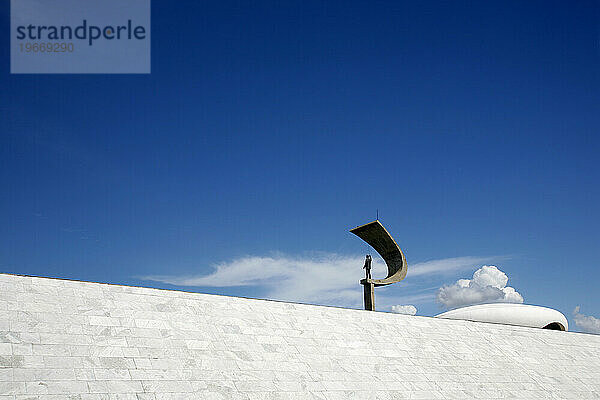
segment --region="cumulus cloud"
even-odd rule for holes
[[[312,253],[300,256],[293,256],[280,253],[276,253],[269,256],[247,256],[214,265],[212,273],[197,275],[154,275],[140,278],[180,286],[228,287],[247,286],[259,288],[261,297],[278,300],[319,304],[337,305],[349,307],[361,307],[363,294],[358,285],[358,280],[363,277],[361,268],[364,263],[364,256],[352,256],[327,253]],[[408,277],[429,274],[433,276],[474,267],[481,258],[471,257],[460,257],[430,261],[409,266]],[[385,263],[378,257],[374,257],[372,273],[374,277],[386,277],[387,271]],[[386,298],[380,295],[378,303],[386,308],[403,300]]]
[[[417,311],[416,307],[412,305],[395,305],[390,308],[393,313],[411,315],[415,315]]]
[[[576,326],[583,331],[589,333],[600,334],[600,319],[592,316],[588,316],[580,313],[580,306],[577,306],[574,310],[573,315],[574,313],[574,318]]]
[[[437,297],[437,301],[445,307],[450,309],[468,305],[497,302],[523,303],[523,298],[514,288],[506,286],[508,282],[508,276],[495,266],[483,266],[474,272],[472,279],[460,279],[452,285],[445,285],[438,290]]]

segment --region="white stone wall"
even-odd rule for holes
[[[461,321],[442,320],[431,318],[152,289],[0,274],[0,400],[49,399],[115,400],[202,399],[278,400],[283,399],[456,399],[534,398],[575,399],[600,398],[600,336]]]

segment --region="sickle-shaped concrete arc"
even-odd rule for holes
[[[407,265],[405,257],[400,248],[389,233],[378,220],[359,226],[349,231],[358,236],[376,250],[384,260],[388,268],[388,274],[386,278],[382,279],[370,279],[368,281],[376,286],[383,286],[398,282],[404,279],[407,273]]]

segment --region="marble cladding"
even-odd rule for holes
[[[247,400],[328,399],[600,399],[600,336],[466,321],[442,320],[433,318],[145,288],[0,274],[0,400],[50,399],[89,400],[235,399]]]

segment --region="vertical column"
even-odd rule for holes
[[[369,283],[366,279],[360,282],[363,284],[364,290],[364,304],[365,310],[374,311],[375,311],[374,292],[374,284],[370,282]]]

